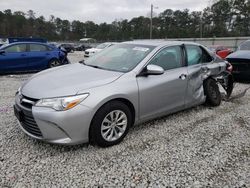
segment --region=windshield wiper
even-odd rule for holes
[[[89,65],[86,64],[85,65],[96,68],[103,69],[103,68],[96,65],[91,65],[87,64]]]
[[[85,62],[80,62],[84,65],[89,66],[94,68],[103,69],[105,70],[105,68],[95,65],[86,64]]]

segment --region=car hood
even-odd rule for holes
[[[34,75],[23,85],[21,89],[21,93],[25,96],[36,99],[57,97],[75,95],[81,91],[100,86],[110,83],[117,79],[125,73],[109,71],[95,68],[91,67],[78,63],[75,64],[67,65],[59,67],[46,70]]]
[[[238,51],[237,51],[233,53],[226,57],[228,58],[225,59],[250,59],[250,51],[248,50],[240,50]]]

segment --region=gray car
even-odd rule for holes
[[[195,43],[156,41],[133,41],[118,44],[106,49],[82,63],[78,63],[50,69],[36,74],[20,87],[16,94],[14,112],[19,121],[21,129],[28,135],[34,138],[51,143],[62,144],[76,144],[90,142],[103,147],[110,146],[121,142],[132,125],[137,124],[207,102],[214,107],[220,105],[221,99],[218,83],[222,85],[230,95],[231,90],[230,84],[232,80],[231,74],[227,70],[227,62],[212,54],[204,47]]]

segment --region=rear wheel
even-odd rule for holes
[[[61,65],[60,61],[56,59],[51,59],[53,60],[50,60],[49,64],[49,68],[51,68],[56,67]]]
[[[117,101],[113,101],[104,105],[104,106],[100,108],[94,117],[92,123],[90,130],[90,133],[91,141],[99,146],[104,147],[112,146],[121,142],[128,132],[130,125],[131,127],[132,121],[132,116],[130,110],[127,105],[121,102]]]
[[[219,106],[221,102],[221,94],[219,90],[219,88],[215,80],[210,78],[204,81],[204,92],[206,96],[206,103],[211,106]]]

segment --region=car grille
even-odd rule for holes
[[[32,115],[29,115],[29,116],[25,114],[23,114],[21,124],[24,129],[31,134],[38,137],[42,137],[42,134],[34,119]]]
[[[35,99],[27,97],[22,95],[20,98],[20,104],[25,107],[31,109],[34,104],[39,100],[37,99]]]
[[[29,133],[37,137],[42,137],[42,135],[41,131],[36,123],[36,122],[33,116],[32,111],[32,106],[39,100],[37,99],[30,98],[22,95],[20,97],[20,107],[16,107],[19,109],[19,119],[20,123],[24,130],[25,130]]]

